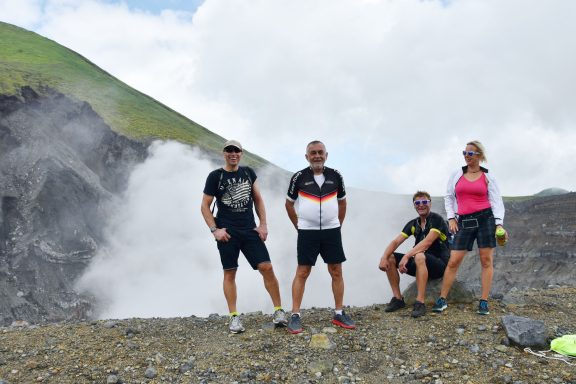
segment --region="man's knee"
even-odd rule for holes
[[[333,279],[338,279],[342,278],[342,265],[340,264],[328,264],[328,269],[329,273]]]
[[[414,256],[414,261],[417,267],[421,267],[426,265],[426,257],[424,253],[422,252],[418,253]]]
[[[296,278],[303,279],[307,279],[311,272],[312,268],[312,266],[303,265],[299,265],[297,268],[296,274]]]
[[[235,278],[237,269],[231,269],[227,270],[224,270],[224,281],[235,281]]]
[[[261,272],[259,273],[266,274],[273,273],[273,269],[272,264],[271,262],[263,262],[258,264],[257,269]]]

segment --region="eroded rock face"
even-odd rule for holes
[[[519,289],[530,288],[545,288],[550,285],[568,285],[572,287],[575,283],[574,277],[576,270],[576,192],[557,196],[535,197],[525,201],[520,201],[506,204],[505,228],[509,231],[510,241],[503,247],[497,247],[494,256],[494,276],[491,294],[505,294],[515,287]],[[480,262],[476,251],[468,254],[459,271],[459,277],[478,291],[480,287]]]
[[[93,256],[103,240],[103,226],[106,216],[106,204],[124,188],[131,167],[146,157],[146,145],[126,138],[112,131],[87,103],[75,101],[55,92],[40,96],[30,88],[23,88],[20,97],[0,96],[0,325],[21,319],[34,322],[85,316],[90,307],[89,301],[73,292],[73,284]]]

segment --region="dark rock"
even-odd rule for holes
[[[508,339],[513,343],[522,347],[534,347],[545,348],[548,346],[545,326],[543,321],[535,320],[529,318],[512,315],[502,316],[502,322]]]

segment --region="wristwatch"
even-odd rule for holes
[[[218,228],[215,226],[213,226],[209,228],[211,233],[214,233]]]

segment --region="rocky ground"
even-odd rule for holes
[[[561,361],[543,359],[508,344],[501,322],[502,315],[513,314],[544,321],[551,337],[576,333],[576,287],[557,287],[544,290],[532,290],[508,295],[501,301],[492,300],[490,316],[480,316],[475,313],[475,305],[453,304],[443,313],[438,315],[430,313],[420,319],[411,319],[409,308],[393,313],[385,313],[383,304],[360,308],[349,308],[348,312],[357,322],[358,328],[352,331],[331,327],[331,311],[327,309],[310,309],[303,312],[305,332],[299,335],[291,335],[283,328],[274,328],[268,315],[248,314],[243,317],[246,333],[231,336],[227,331],[227,318],[219,316],[164,319],[133,319],[51,324],[38,326],[19,323],[0,329],[0,383],[275,383],[572,383],[576,383],[576,368]]]

